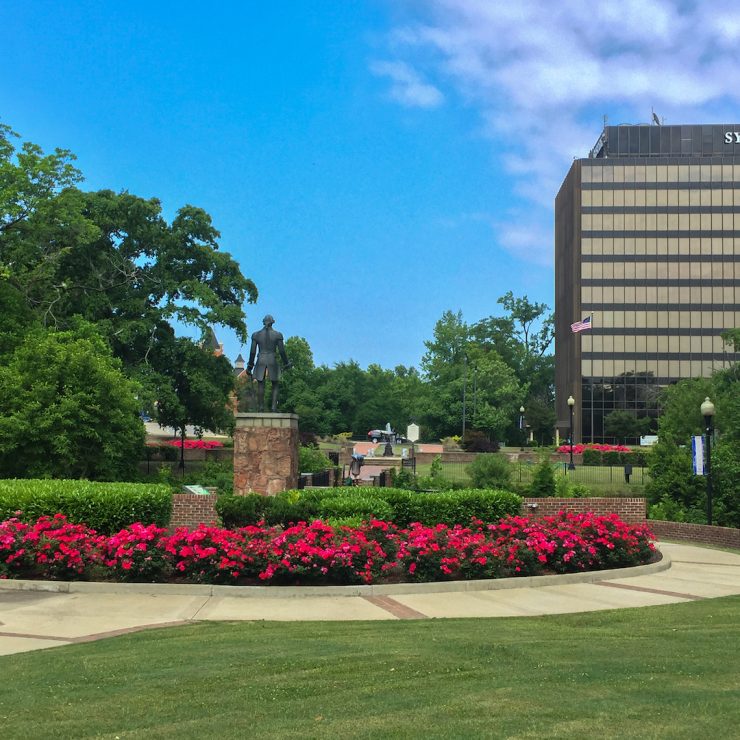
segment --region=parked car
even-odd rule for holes
[[[368,432],[368,437],[373,443],[377,443],[381,441],[387,441],[393,444],[396,443],[402,443],[406,441],[403,437],[392,430],[384,429],[373,429]]]

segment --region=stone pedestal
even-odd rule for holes
[[[299,473],[299,443],[298,416],[294,414],[278,413],[260,413],[249,412],[236,414],[236,425],[234,435],[234,494],[239,495],[255,492],[264,495],[274,495],[282,491],[297,488]]]

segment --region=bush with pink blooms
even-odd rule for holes
[[[42,516],[33,524],[24,523],[15,517],[0,523],[0,577],[6,578],[19,570],[41,578],[71,580],[83,578],[91,566],[97,562],[99,556],[98,539],[95,531],[83,525],[71,523],[60,513],[52,517]]]
[[[184,442],[184,449],[213,449],[220,448],[224,446],[222,442],[215,440],[191,439],[186,439]],[[165,441],[161,444],[179,448],[183,447],[183,443],[181,439],[178,438]]]
[[[582,454],[587,450],[594,450],[602,452],[620,452],[629,453],[633,452],[632,448],[619,444],[616,445],[610,444],[588,443],[590,444],[574,444],[572,447],[573,454]],[[567,444],[563,444],[557,448],[557,452],[562,453],[570,453],[571,449],[571,445]]]
[[[100,554],[100,561],[106,568],[106,574],[114,580],[127,581],[158,581],[169,575],[170,566],[166,551],[164,539],[169,531],[154,524],[146,526],[136,522],[129,527],[107,537],[103,536],[98,538],[97,544]]]
[[[0,523],[0,578],[32,578],[244,584],[340,584],[475,579],[584,571],[636,565],[650,561],[654,554],[651,531],[644,525],[630,525],[613,515],[575,514],[562,512],[557,516],[533,520],[518,516],[508,517],[493,525],[475,519],[465,526],[411,524],[402,528],[390,522],[372,520],[357,527],[335,526],[322,521],[302,522],[289,527],[256,525],[231,530],[202,525],[192,531],[182,527],[171,533],[154,525],[135,524],[111,536],[100,535],[83,525],[69,523],[64,516],[43,517],[31,525],[13,518]]]

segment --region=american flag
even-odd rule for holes
[[[592,323],[592,316],[587,316],[587,317],[570,325],[573,333],[577,333],[586,330],[591,329]]]

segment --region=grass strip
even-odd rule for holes
[[[740,618],[740,596],[667,606],[531,618],[327,623],[285,623],[271,622],[207,623],[134,634],[108,640],[0,658],[0,669],[7,678],[0,687],[0,718],[4,738],[112,737],[183,738],[234,737],[309,738],[499,737],[514,738],[669,738],[730,737],[740,725]]]

